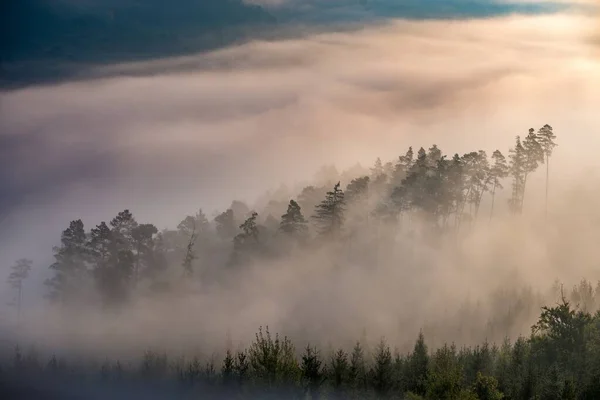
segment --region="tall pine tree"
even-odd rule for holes
[[[336,238],[340,235],[344,222],[345,202],[344,193],[340,187],[340,181],[334,187],[332,191],[327,192],[324,200],[316,206],[313,218],[317,225],[317,229],[320,236],[326,238]]]

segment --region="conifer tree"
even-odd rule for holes
[[[341,231],[344,222],[345,202],[344,193],[340,188],[340,181],[334,187],[332,191],[327,192],[325,199],[320,204],[316,206],[313,218],[316,221],[318,232],[323,238],[337,238]]]
[[[385,398],[393,388],[393,361],[390,349],[386,342],[382,339],[375,349],[374,360],[374,364],[371,371],[371,377],[376,395],[380,398]]]
[[[370,178],[367,175],[362,177],[353,179],[346,187],[345,195],[345,199],[347,203],[357,203],[361,205],[365,206],[368,199],[368,191]]]
[[[23,258],[16,261],[14,265],[11,267],[11,271],[8,277],[7,282],[11,288],[17,290],[17,296],[15,301],[15,305],[17,309],[17,314],[18,320],[20,323],[21,310],[22,306],[23,290],[23,283],[25,279],[27,279],[32,268],[33,261],[28,259]]]
[[[392,177],[392,184],[396,187],[401,186],[402,182],[407,176],[411,168],[414,161],[414,155],[413,148],[411,146],[404,155],[399,157],[398,162],[396,163]]]
[[[284,215],[281,216],[281,220],[279,228],[280,231],[292,237],[300,239],[305,238],[308,231],[307,222],[302,213],[300,205],[294,200],[290,200],[287,211]]]
[[[343,399],[347,398],[347,387],[350,374],[350,366],[347,353],[342,349],[340,349],[332,355],[330,362],[330,368],[328,369],[329,377],[335,398],[339,399]]]
[[[51,278],[46,280],[45,283],[49,290],[47,297],[53,302],[68,303],[79,294],[85,290],[85,286],[88,276],[87,264],[89,253],[87,246],[87,238],[83,222],[80,220],[71,221],[68,228],[61,233],[61,245],[53,248],[55,261],[50,267],[54,274]]]
[[[220,237],[223,239],[229,240],[235,236],[236,228],[234,213],[232,209],[229,209],[224,212],[218,215],[214,220],[216,224],[216,230]]]
[[[423,333],[420,332],[412,353],[410,355],[408,359],[407,366],[406,389],[414,394],[424,396],[427,389],[427,378],[429,367],[429,358],[428,349],[425,343]]]
[[[354,347],[351,356],[349,372],[353,390],[353,394],[352,398],[357,399],[363,398],[367,383],[367,370],[364,352],[363,348],[359,342],[357,342]]]
[[[369,170],[371,170],[371,176],[373,180],[377,180],[380,176],[384,174],[384,169],[383,165],[382,160],[378,157],[375,162],[373,167]]]
[[[256,221],[258,216],[257,212],[252,212],[251,216],[246,219],[247,220],[238,227],[243,231],[234,237],[234,250],[232,262],[235,264],[241,261],[243,257],[255,254],[259,249],[260,242],[259,237],[260,231]]]
[[[308,345],[305,349],[305,351],[302,357],[300,368],[305,391],[305,398],[307,394],[312,399],[320,399],[321,397],[320,389],[326,378],[325,372],[320,357],[318,350]]]
[[[197,258],[196,254],[194,250],[195,242],[197,238],[196,226],[196,222],[194,219],[191,223],[191,230],[189,230],[189,236],[188,241],[186,247],[186,251],[184,259],[182,263],[183,269],[184,267],[184,272],[185,276],[190,277],[193,273],[193,261]]]
[[[152,263],[154,259],[154,243],[153,239],[154,235],[158,233],[158,229],[152,224],[141,224],[132,229],[132,236],[133,246],[135,250],[135,264],[133,274],[133,279],[134,285],[138,283],[141,273],[149,268],[152,268]]]
[[[509,161],[509,173],[512,178],[512,195],[509,201],[509,205],[512,212],[516,214],[520,213],[522,209],[522,200],[525,184],[525,179],[527,168],[527,158],[526,151],[519,136],[517,136],[515,147],[510,150]]]
[[[522,211],[528,177],[537,170],[540,164],[545,162],[545,158],[543,149],[538,141],[538,138],[533,128],[530,128],[528,134],[522,144],[525,151],[524,175],[520,209]]]
[[[492,200],[490,214],[490,222],[493,217],[495,203],[496,191],[503,188],[501,181],[508,176],[509,172],[509,168],[505,156],[497,149],[492,155],[492,159],[493,163],[488,172],[488,179],[491,183],[492,189]]]
[[[545,214],[547,217],[548,207],[549,176],[549,160],[552,155],[554,148],[558,146],[555,141],[556,140],[556,136],[553,131],[553,128],[547,124],[540,128],[537,134],[537,140],[542,150],[545,159],[546,169],[546,180],[545,203]]]

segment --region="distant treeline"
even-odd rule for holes
[[[574,308],[563,298],[556,306],[544,308],[529,337],[521,337],[512,344],[508,339],[499,345],[485,342],[477,346],[458,348],[450,343],[436,349],[428,349],[423,333],[419,335],[412,351],[403,354],[391,348],[384,339],[371,349],[359,340],[350,352],[342,348],[325,351],[309,345],[299,350],[288,338],[271,334],[267,328],[259,330],[252,344],[245,351],[228,349],[223,359],[201,359],[196,357],[170,358],[164,353],[149,350],[138,363],[107,360],[96,363],[71,362],[56,356],[44,360],[33,349],[25,353],[18,347],[10,359],[5,361],[0,373],[3,389],[16,398],[34,395],[39,399],[53,398],[70,399],[88,398],[201,399],[361,399],[533,400],[590,400],[600,398],[600,312],[594,314]]]

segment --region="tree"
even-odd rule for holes
[[[497,380],[493,377],[484,375],[480,372],[478,372],[475,384],[474,383],[473,391],[479,400],[501,400],[505,397],[498,389],[498,384]]]
[[[342,399],[347,398],[347,388],[350,372],[350,367],[347,354],[343,349],[339,349],[331,358],[330,363],[330,367],[328,370],[329,376],[329,380],[333,389],[335,398]]]
[[[380,398],[385,398],[393,387],[393,365],[391,352],[389,347],[386,342],[382,339],[375,350],[374,364],[370,372],[371,377],[376,395]]]
[[[134,260],[133,253],[127,247],[128,231],[119,229],[126,224],[119,224],[117,220],[115,224],[111,223],[115,228],[112,231],[104,221],[91,230],[90,238],[88,246],[92,262],[92,267],[96,285],[105,305],[116,304],[124,301],[128,294],[129,285],[133,270],[133,264]]]
[[[152,267],[151,265],[154,259],[154,243],[153,239],[154,235],[158,233],[158,229],[152,224],[141,224],[132,229],[132,240],[135,251],[135,264],[133,274],[133,281],[135,286],[138,282],[142,271]]]
[[[396,163],[394,171],[392,177],[392,182],[395,187],[401,185],[403,180],[407,177],[408,173],[412,166],[414,161],[414,155],[413,148],[411,146],[404,155],[399,157],[398,162]]]
[[[378,157],[375,162],[373,167],[370,169],[373,180],[377,180],[380,176],[384,174],[384,170],[382,162],[380,158]]]
[[[184,259],[182,265],[184,269],[184,274],[188,277],[192,276],[193,272],[193,262],[197,257],[194,251],[194,247],[197,236],[196,227],[196,222],[194,219],[191,223],[191,230],[189,231],[189,235],[188,242],[186,246],[186,251]]]
[[[530,128],[527,136],[523,141],[523,147],[525,152],[524,174],[520,208],[522,211],[525,194],[527,181],[530,174],[536,171],[540,163],[544,163],[545,159],[543,150],[540,144],[533,128]]]
[[[281,221],[278,229],[285,234],[297,239],[304,239],[306,236],[308,231],[307,222],[302,213],[300,205],[294,200],[290,200],[286,213],[281,216]]]
[[[23,285],[23,281],[28,277],[32,267],[33,261],[28,259],[23,258],[18,260],[11,268],[11,272],[8,277],[7,282],[11,288],[17,290],[17,295],[15,305],[17,309],[17,313],[18,321],[20,322],[21,311],[22,303]]]
[[[46,280],[45,285],[49,288],[49,292],[46,297],[53,302],[67,303],[78,297],[78,295],[84,292],[88,276],[88,272],[87,263],[89,260],[90,253],[88,248],[87,237],[84,227],[84,223],[80,220],[71,221],[68,228],[61,233],[61,245],[53,248],[55,262],[50,267],[54,274],[52,278]]]
[[[491,183],[492,187],[492,201],[490,215],[490,221],[492,220],[494,211],[495,200],[496,190],[503,188],[501,181],[508,176],[510,171],[505,156],[497,149],[492,155],[492,159],[493,163],[491,167],[488,171],[488,179]]]
[[[510,150],[509,159],[509,173],[513,179],[512,188],[512,195],[509,201],[509,205],[512,212],[516,214],[520,213],[522,210],[522,198],[524,190],[526,170],[527,170],[526,163],[527,160],[526,151],[518,135],[516,139],[515,147]]]
[[[463,374],[461,369],[456,360],[456,354],[454,346],[449,346],[445,345],[436,351],[432,357],[430,370],[428,375],[427,394],[427,398],[438,399],[456,399],[461,395],[462,389]]]
[[[315,209],[316,214],[313,217],[317,224],[318,232],[322,237],[329,238],[335,238],[339,236],[344,222],[344,216],[345,206],[344,193],[340,188],[340,181],[334,186],[333,191],[328,191],[325,198]]]
[[[234,237],[236,233],[236,227],[233,209],[229,209],[215,217],[216,229],[217,232],[222,239],[228,240]]]
[[[326,378],[325,372],[320,357],[318,350],[309,345],[305,348],[300,367],[302,379],[304,385],[305,393],[309,395],[311,399],[319,399],[321,396],[320,389]]]
[[[367,370],[363,347],[361,346],[360,342],[357,342],[354,347],[351,356],[349,374],[350,383],[352,383],[354,398],[363,398],[367,383]]]
[[[198,235],[206,230],[209,224],[207,219],[205,215],[201,209],[193,216],[187,216],[179,223],[177,227],[179,234],[187,240],[192,234],[194,232]]]
[[[422,332],[420,332],[412,353],[410,355],[408,359],[406,377],[407,380],[406,385],[407,390],[417,395],[425,395],[427,388],[427,378],[429,366],[429,359],[428,350],[424,340],[424,336]]]
[[[355,203],[360,204],[364,206],[368,199],[368,191],[370,178],[367,175],[362,177],[353,179],[346,187],[345,196],[347,203]]]
[[[483,194],[488,190],[489,180],[489,165],[486,154],[482,149],[478,152],[472,152],[464,155],[462,159],[463,172],[466,180],[466,188],[467,192],[465,196],[466,201],[470,204],[470,214],[474,213],[474,218],[477,217],[479,208]]]
[[[354,208],[354,216],[355,218],[354,225],[362,225],[365,221],[367,224],[370,211],[369,206],[369,187],[370,179],[367,175],[362,177],[353,179],[346,187],[345,196],[345,201]]]
[[[264,332],[261,326],[255,337],[255,341],[250,346],[248,353],[248,361],[254,378],[266,388],[276,388],[283,383],[291,383],[299,377],[300,370],[294,355],[295,349],[291,341],[287,337],[281,338],[276,334],[274,339],[267,328]]]
[[[247,218],[245,222],[240,225],[242,232],[235,236],[234,241],[234,249],[232,262],[236,263],[240,261],[242,257],[254,254],[259,250],[260,241],[259,238],[259,228],[256,221],[258,216],[257,212],[252,212],[251,216]]]
[[[548,201],[549,179],[549,159],[552,155],[554,148],[558,146],[555,142],[556,136],[553,131],[553,128],[547,124],[540,128],[537,134],[537,140],[540,146],[542,151],[545,158],[546,170],[546,180],[545,203],[545,212],[546,218],[548,211]]]

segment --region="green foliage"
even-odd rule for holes
[[[484,375],[480,372],[477,372],[477,377],[472,390],[473,392],[479,400],[502,400],[505,396],[498,390],[498,382],[495,377]]]
[[[394,372],[391,352],[389,347],[383,338],[375,349],[374,359],[374,363],[370,371],[370,378],[376,395],[381,398],[386,397],[393,388],[394,384]]]
[[[295,349],[291,341],[285,336],[282,340],[277,333],[274,339],[267,328],[263,331],[261,327],[248,351],[248,360],[253,378],[259,383],[269,388],[273,388],[285,383],[296,384],[301,372],[295,357]]]
[[[428,374],[426,397],[430,399],[438,399],[442,400],[447,399],[458,399],[467,395],[463,392],[463,371],[457,360],[456,350],[454,346],[445,345],[441,348],[436,350],[432,357]]]
[[[323,368],[322,362],[320,358],[319,351],[311,346],[307,346],[303,355],[302,355],[300,368],[302,381],[305,390],[305,394],[310,396],[311,399],[315,399],[320,398],[320,389],[326,379],[326,374]]]

